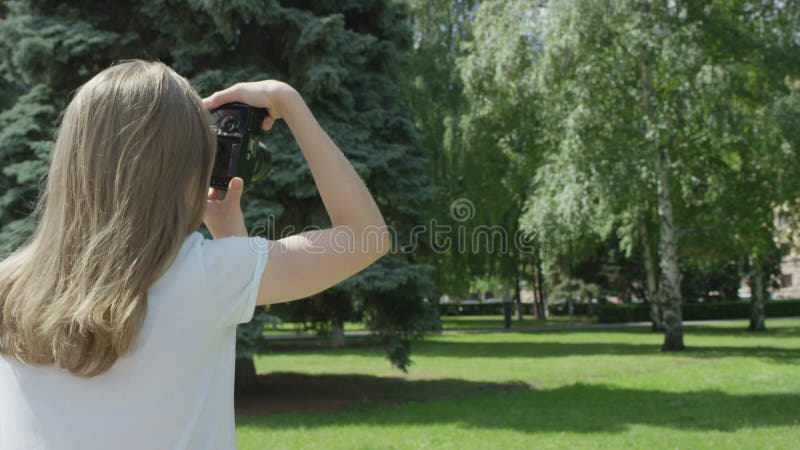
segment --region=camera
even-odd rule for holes
[[[217,146],[215,160],[210,181],[210,186],[222,190],[227,190],[230,179],[238,176],[244,180],[246,186],[252,181],[256,181],[264,177],[269,170],[271,163],[270,154],[266,146],[260,139],[262,122],[269,112],[263,108],[255,108],[243,103],[228,103],[210,111],[212,120],[211,129],[216,136]]]

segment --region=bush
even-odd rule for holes
[[[569,307],[567,301],[562,303],[548,304],[548,314],[555,316],[564,316],[569,315]],[[596,305],[591,305],[587,303],[581,303],[575,302],[573,305],[573,315],[587,316],[591,315],[590,310],[593,312]]]
[[[490,303],[488,304],[466,304],[462,305],[454,304],[442,304],[439,306],[440,310],[440,315],[450,316],[461,315],[503,315],[503,303]],[[533,308],[533,304],[529,303],[522,303],[523,313],[524,314],[530,315],[534,313]],[[512,312],[515,311],[515,305],[512,303]]]
[[[745,319],[750,317],[751,309],[751,302],[740,301],[734,302],[686,303],[682,306],[683,320]],[[606,304],[594,306],[598,323],[644,322],[650,320],[650,304],[624,304],[620,305]],[[800,316],[800,300],[774,300],[766,302],[765,307],[766,318]]]
[[[595,306],[594,310],[599,323],[616,323],[629,322],[650,321],[650,304],[600,304]]]

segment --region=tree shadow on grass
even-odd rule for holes
[[[767,319],[767,331],[763,332],[754,332],[747,330],[747,322],[742,322],[742,327],[715,327],[691,325],[685,326],[685,330],[688,335],[697,335],[726,337],[749,338],[800,338],[800,327],[796,326],[789,326],[781,324],[776,320],[771,321]]]
[[[680,356],[697,358],[744,357],[768,358],[778,362],[797,363],[800,359],[800,350],[791,348],[760,346],[690,346],[684,351],[677,353],[660,353],[660,340],[652,345],[593,342],[483,342],[479,341],[437,342],[418,346],[413,349],[413,354],[418,356],[467,358],[472,357],[499,358],[516,358],[521,357],[540,358],[574,356],[616,355],[647,356]]]
[[[236,396],[236,414],[260,414],[273,413],[338,411],[349,408],[370,407],[377,405],[389,405],[413,401],[426,401],[486,392],[499,392],[512,389],[531,388],[530,385],[520,382],[497,383],[493,382],[479,382],[457,379],[406,380],[402,378],[354,374],[326,374],[314,375],[291,372],[275,372],[258,376],[257,385],[249,392]]]
[[[412,356],[468,358],[518,358],[522,357],[539,358],[575,356],[612,355],[641,355],[671,357],[676,356],[696,358],[745,357],[767,358],[776,362],[793,364],[800,362],[800,349],[765,346],[689,346],[683,352],[660,353],[660,339],[654,339],[654,344],[627,344],[615,342],[488,342],[477,339],[473,341],[420,341],[412,344]],[[376,341],[362,341],[343,348],[332,349],[322,344],[308,343],[295,343],[285,346],[271,343],[266,353],[291,353],[300,351],[305,355],[324,354],[349,355],[382,354],[384,351]]]
[[[382,426],[454,424],[467,428],[513,429],[525,433],[548,432],[620,432],[632,425],[640,424],[681,429],[731,431],[749,427],[798,425],[800,421],[800,394],[763,394],[733,395],[718,391],[700,391],[681,393],[653,390],[621,388],[603,385],[578,384],[547,390],[538,390],[524,384],[473,383],[460,380],[415,381],[358,375],[319,375],[283,374],[262,375],[263,384],[276,383],[260,393],[237,399],[237,425],[277,429],[304,427],[308,428],[349,425]],[[253,405],[271,405],[279,403],[286,407],[282,410],[269,406],[257,408]],[[323,405],[325,412],[312,408],[312,404]],[[273,414],[276,412],[299,412],[303,414]],[[336,386],[343,389],[331,391]]]

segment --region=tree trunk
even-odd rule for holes
[[[538,283],[536,271],[536,266],[534,262],[534,258],[532,254],[529,258],[531,271],[531,286],[533,297],[533,304],[532,313],[537,319],[541,319],[540,308],[539,310],[540,298],[538,288]]]
[[[750,284],[751,292],[751,312],[750,323],[748,329],[751,331],[766,331],[765,320],[765,303],[767,295],[765,287],[765,277],[762,262],[757,258],[751,258],[751,267],[752,267]]]
[[[537,318],[541,320],[546,320],[548,316],[547,307],[547,302],[544,291],[543,286],[543,273],[541,263],[541,259],[540,250],[537,246],[536,263],[536,268],[535,272],[536,276],[536,283],[538,292],[539,300],[539,314]]]
[[[237,357],[235,361],[235,370],[234,393],[242,393],[253,392],[258,387],[258,380],[253,359],[244,357]]]
[[[539,299],[537,287],[537,282],[536,277],[534,260],[533,255],[529,255],[530,271],[530,284],[533,298],[532,313],[538,320],[539,314],[538,307]]]
[[[504,320],[504,329],[510,329],[512,322],[512,308],[513,302],[512,304],[513,299],[509,299],[508,296],[504,295],[502,301],[502,309]]]
[[[677,255],[677,236],[674,225],[669,179],[663,148],[657,164],[659,211],[660,233],[659,248],[660,258],[661,280],[660,298],[662,299],[663,315],[663,324],[665,336],[662,350],[667,351],[684,350],[680,289],[681,281]]]
[[[570,233],[569,242],[569,261],[568,268],[569,266],[568,279],[568,292],[567,301],[568,305],[569,325],[572,326],[573,324],[573,282],[572,278],[573,274],[573,249],[572,245],[571,234]]]
[[[336,318],[331,321],[330,342],[330,347],[335,348],[343,347],[345,344],[345,339],[343,321],[340,319]]]
[[[442,294],[438,289],[434,291],[433,302],[434,314],[435,320],[437,324],[441,324],[441,318],[440,301]]]
[[[574,310],[573,303],[573,298],[571,292],[570,293],[568,297],[568,323],[571,327],[573,324],[573,314]]]
[[[652,149],[652,160],[656,178],[659,225],[659,264],[661,272],[660,298],[663,310],[664,341],[662,351],[674,351],[684,349],[681,307],[681,275],[679,269],[677,254],[678,241],[674,225],[670,181],[670,160],[666,148],[660,143],[659,130],[656,124],[651,106],[652,83],[651,79],[650,56],[648,49],[644,47],[640,58],[642,75],[641,105],[647,128],[645,136],[649,138]],[[644,7],[646,12],[647,3]]]
[[[519,283],[520,285],[519,274],[518,270],[515,274],[515,299],[514,297],[516,308],[516,317],[518,321],[523,321],[523,310],[521,300],[521,293]]]
[[[645,221],[640,219],[639,223],[641,242],[643,248],[647,281],[647,299],[650,305],[651,327],[652,331],[663,331],[663,326],[661,316],[661,301],[658,289],[658,276],[657,259],[651,244],[651,240],[647,225]]]

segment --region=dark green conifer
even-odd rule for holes
[[[295,86],[370,188],[400,242],[407,242],[410,228],[422,222],[420,206],[431,193],[424,166],[426,156],[407,111],[399,101],[398,70],[410,45],[411,34],[403,7],[390,0],[303,2],[237,0],[209,2],[195,0],[91,1],[62,1],[32,0],[0,3],[0,153],[3,175],[0,180],[0,244],[4,253],[14,248],[30,232],[32,221],[27,220],[46,171],[59,112],[67,105],[72,91],[94,74],[117,60],[133,58],[160,59],[190,80],[202,96],[237,82],[269,78],[282,79]],[[422,300],[430,290],[426,266],[415,264],[403,252],[385,257],[363,273],[315,299],[272,305],[270,313],[298,317],[317,329],[326,329],[331,320],[349,320],[354,312],[361,312],[371,328],[380,332],[391,362],[405,371],[409,363],[409,340],[427,329],[427,311]],[[268,178],[251,186],[244,202],[249,228],[273,239],[287,226],[328,225],[310,173],[285,124],[272,130],[267,144],[272,148],[274,166]],[[252,323],[240,328],[239,355],[250,369],[263,324],[261,311]]]

